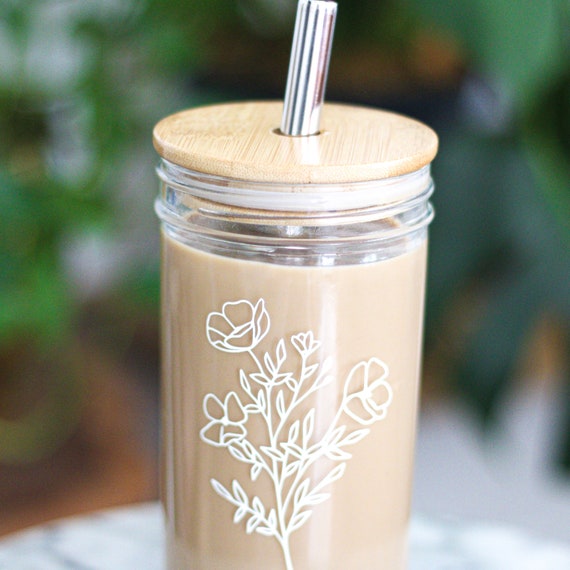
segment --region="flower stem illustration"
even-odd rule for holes
[[[322,422],[316,423],[316,409],[301,405],[333,381],[331,358],[326,358],[321,362],[312,362],[321,345],[312,332],[300,332],[278,340],[274,351],[261,354],[258,346],[270,331],[271,319],[262,298],[254,304],[246,300],[225,303],[220,312],[210,312],[205,325],[208,342],[216,349],[228,353],[247,353],[251,358],[253,370],[239,369],[239,389],[220,396],[209,392],[203,399],[203,411],[208,421],[199,433],[203,442],[214,447],[223,448],[238,461],[249,465],[249,477],[253,483],[263,476],[271,481],[274,494],[271,504],[266,504],[257,496],[250,497],[238,480],[234,479],[227,487],[214,478],[210,480],[214,491],[235,507],[233,523],[245,523],[246,534],[257,533],[277,540],[282,550],[286,569],[293,570],[290,543],[291,535],[305,524],[312,515],[312,508],[330,498],[332,484],[344,475],[351,454],[346,448],[356,444],[369,434],[371,425],[385,418],[393,398],[393,391],[388,379],[388,366],[377,357],[353,365],[346,378],[341,400],[335,414],[323,431]],[[310,468],[319,460],[333,465],[318,481],[310,476]],[[297,363],[291,372],[284,368],[294,357]]]

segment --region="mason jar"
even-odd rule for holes
[[[163,119],[154,130],[154,144],[160,156],[161,191],[155,205],[162,227],[162,493],[166,525],[168,569],[288,570],[405,568],[420,371],[428,225],[433,215],[429,199],[433,189],[429,166],[437,151],[437,137],[430,128],[410,118],[370,108],[328,104],[323,108],[321,132],[311,137],[286,137],[279,133],[280,102],[221,104],[189,110]]]

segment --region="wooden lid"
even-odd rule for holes
[[[375,109],[336,104],[325,104],[322,114],[320,134],[307,137],[289,137],[278,133],[283,106],[282,102],[248,102],[208,106],[187,110],[167,117],[158,123],[154,130],[154,147],[164,159],[190,170],[240,180],[296,184],[337,184],[384,179],[407,174],[418,170],[430,163],[437,153],[438,141],[436,133],[424,124],[404,116]]]

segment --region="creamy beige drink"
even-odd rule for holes
[[[263,570],[403,569],[406,565],[406,543],[417,405],[427,241],[421,240],[393,257],[376,262],[333,266],[292,266],[226,257],[193,248],[163,232],[163,454],[168,568],[172,570]]]

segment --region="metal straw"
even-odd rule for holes
[[[318,134],[320,126],[320,116],[322,108],[330,58],[337,7],[336,2],[325,0],[300,0],[298,7],[282,117],[281,133],[291,136],[305,136]]]

